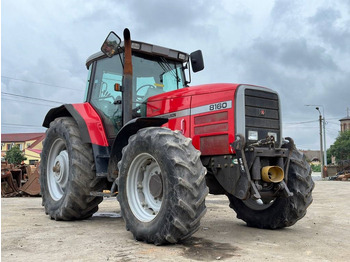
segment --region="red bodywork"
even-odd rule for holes
[[[234,122],[235,94],[238,84],[209,84],[207,85],[195,86],[181,89],[157,95],[149,98],[147,104],[147,117],[157,117],[162,116],[169,119],[168,124],[162,125],[174,130],[180,130],[186,137],[190,137],[195,148],[201,151],[202,155],[212,155],[231,154],[234,152],[230,145],[234,140],[235,129]],[[73,104],[74,108],[85,121],[92,144],[106,147],[109,145],[101,118],[92,106],[88,103]]]
[[[162,116],[169,118],[169,122],[164,125],[173,130],[180,130],[186,137],[190,137],[194,146],[201,151],[202,155],[208,155],[231,154],[233,150],[230,145],[234,140],[235,129],[234,122],[234,108],[235,94],[238,84],[209,84],[207,85],[195,86],[174,91],[154,96],[148,99],[147,106],[147,117]]]
[[[91,105],[92,104],[85,102],[87,103],[77,104],[73,104],[74,109],[76,110],[85,121],[89,134],[91,141],[92,144],[94,144],[107,147],[108,146],[108,142],[102,121],[100,117],[95,110]]]

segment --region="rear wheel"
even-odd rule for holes
[[[287,184],[289,189],[293,194],[293,196],[286,198],[279,198],[263,200],[255,200],[251,199],[245,200],[241,200],[229,194],[227,195],[230,201],[230,207],[234,209],[237,214],[237,218],[244,220],[248,226],[261,228],[272,229],[286,227],[293,225],[306,214],[306,210],[312,202],[312,191],[314,187],[314,183],[311,176],[311,170],[309,165],[306,160],[305,156],[300,152],[298,150],[294,149],[291,156],[289,169],[288,180]]]
[[[54,120],[47,131],[43,146],[40,165],[41,173],[40,179],[42,199],[46,214],[56,220],[67,220],[84,219],[89,217],[98,210],[98,204],[104,199],[101,197],[90,196],[90,191],[101,191],[104,187],[104,181],[96,177],[93,167],[94,162],[91,145],[82,143],[78,127],[75,121],[69,117],[62,117]]]
[[[200,158],[200,152],[193,147],[190,139],[186,138],[179,133],[166,128],[151,127],[143,129],[129,139],[129,143],[123,150],[122,160],[118,163],[119,169],[118,187],[119,191],[118,198],[120,203],[122,215],[126,223],[126,228],[133,233],[135,239],[158,245],[168,243],[175,243],[190,236],[199,228],[200,220],[206,211],[205,198],[208,192],[205,182],[206,169],[202,165]]]

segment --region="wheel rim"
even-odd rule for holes
[[[126,186],[128,203],[131,210],[137,219],[143,222],[151,222],[157,215],[161,208],[163,196],[163,181],[160,168],[158,162],[150,154],[142,153],[137,156],[132,162],[127,175]]]
[[[69,173],[69,158],[65,143],[61,138],[57,138],[52,145],[49,153],[47,169],[47,181],[50,194],[53,199],[57,201],[61,199],[63,196],[67,185]]]
[[[258,211],[267,209],[268,208],[273,204],[275,200],[264,201],[261,199],[256,199],[258,200],[253,199],[249,198],[251,199],[244,200],[243,203],[250,208],[254,210],[258,210]]]

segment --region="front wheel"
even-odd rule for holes
[[[305,216],[307,208],[312,202],[312,191],[314,187],[314,183],[311,176],[311,170],[304,155],[296,149],[294,149],[291,155],[288,177],[288,181],[287,185],[293,196],[286,198],[281,198],[269,199],[266,201],[260,199],[256,200],[251,199],[245,200],[241,200],[229,194],[227,195],[230,202],[230,207],[234,209],[237,214],[237,218],[244,220],[248,226],[269,229],[273,229],[291,226],[295,224],[297,221]]]
[[[179,133],[166,128],[151,127],[140,130],[129,139],[129,143],[123,150],[122,160],[118,164],[119,170],[118,187],[119,191],[118,198],[121,208],[122,215],[126,223],[126,228],[132,232],[136,240],[157,244],[175,243],[192,235],[199,227],[201,217],[206,213],[205,198],[208,192],[205,182],[206,169],[202,165],[199,152],[193,146],[190,139],[186,138]]]

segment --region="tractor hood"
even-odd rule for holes
[[[216,83],[214,84],[208,84],[195,86],[187,87],[169,92],[153,96],[148,99],[148,102],[166,99],[170,99],[174,98],[190,96],[208,94],[213,94],[215,97],[215,93],[223,92],[228,91],[234,91],[242,84],[224,83]],[[270,89],[263,87],[258,87],[265,89],[269,92]],[[248,86],[250,85],[246,85],[244,86]],[[254,87],[253,85],[250,86]]]

